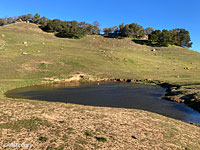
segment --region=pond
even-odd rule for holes
[[[200,123],[200,113],[189,107],[184,104],[168,101],[161,98],[166,93],[166,89],[156,85],[149,85],[126,83],[99,83],[101,84],[95,83],[74,83],[72,84],[55,84],[35,86],[15,89],[7,92],[5,96],[12,98],[21,98],[26,99],[39,100],[53,102],[60,102],[77,104],[94,106],[111,107],[125,108],[134,109],[139,109],[148,111],[160,114],[169,117],[173,118],[187,122]]]

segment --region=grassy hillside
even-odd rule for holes
[[[156,51],[152,51],[152,47],[136,44],[130,39],[111,39],[100,36],[88,36],[81,40],[57,38],[51,34],[44,33],[34,24],[19,23],[17,24],[12,24],[4,27],[0,27],[0,33],[4,35],[4,37],[0,37],[1,42],[0,57],[0,68],[1,72],[0,77],[2,79],[31,79],[56,76],[59,77],[67,77],[70,73],[82,72],[89,73],[96,76],[100,76],[124,78],[152,79],[183,83],[186,82],[197,82],[200,78],[199,74],[200,72],[200,53],[174,46],[166,48],[162,47],[155,47]],[[28,55],[22,55],[23,51]],[[22,43],[27,41],[27,45]],[[183,68],[190,68],[188,70]]]
[[[199,128],[188,124],[151,113],[137,110],[132,110],[90,107],[67,104],[54,103],[55,105],[50,105],[53,103],[26,101],[22,100],[18,102],[4,97],[3,93],[10,89],[22,86],[38,84],[46,78],[68,79],[73,75],[81,73],[88,74],[94,77],[104,78],[143,79],[154,80],[158,80],[174,84],[186,85],[180,90],[185,91],[192,88],[198,92],[200,81],[200,53],[176,46],[164,47],[153,47],[136,44],[130,39],[115,39],[105,38],[101,36],[88,36],[78,40],[57,38],[53,34],[45,33],[34,24],[20,23],[8,25],[0,28],[0,104],[1,108],[0,113],[0,130],[2,130],[2,134],[0,134],[0,144],[5,143],[5,139],[9,142],[13,141],[17,143],[21,140],[29,143],[34,142],[33,144],[39,149],[44,148],[49,146],[54,148],[65,147],[67,146],[85,149],[90,148],[100,149],[112,146],[118,149],[130,149],[134,147],[137,149],[200,149],[200,143]],[[99,142],[95,136],[105,136],[108,142]],[[137,135],[137,140],[130,139],[132,131]],[[9,138],[6,133],[15,134],[17,138]],[[87,132],[95,132],[93,136],[89,137],[84,133]],[[41,141],[40,136],[48,137],[48,140]],[[80,117],[85,118],[91,122],[81,121]],[[21,130],[26,135],[21,135],[22,132],[16,132]],[[35,126],[34,129],[28,127]],[[29,138],[33,136],[34,140]],[[57,143],[54,139],[58,139]],[[78,127],[83,125],[83,128]]]

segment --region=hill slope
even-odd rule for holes
[[[54,148],[65,147],[86,148],[96,148],[94,149],[112,147],[118,149],[130,149],[134,147],[136,149],[200,149],[200,143],[199,128],[188,124],[145,111],[107,108],[88,107],[69,104],[49,103],[45,102],[23,101],[15,101],[4,97],[3,93],[8,90],[13,88],[40,83],[45,78],[50,78],[52,77],[62,79],[70,78],[72,75],[80,73],[88,74],[94,77],[103,78],[144,79],[158,80],[175,84],[185,85],[182,90],[187,90],[190,88],[197,90],[200,79],[200,53],[176,46],[166,47],[152,47],[136,44],[130,39],[111,39],[100,36],[88,36],[79,40],[58,38],[51,34],[45,33],[34,24],[18,23],[0,27],[0,95],[1,99],[0,104],[1,108],[0,115],[1,120],[0,125],[1,134],[0,135],[0,144],[5,144],[5,139],[9,142],[14,142],[19,143],[23,138],[26,143],[32,143],[38,149],[44,148],[49,146]],[[95,136],[105,136],[108,141],[104,143],[99,142],[95,140]],[[93,137],[88,138],[85,134],[88,130],[95,133]],[[14,135],[18,138],[13,139],[7,136],[9,134]],[[138,139],[134,141],[134,137],[130,137],[135,135]],[[47,142],[43,137],[48,137]],[[193,86],[185,86],[190,83]]]
[[[92,74],[98,76],[133,78],[148,78],[167,81],[182,82],[197,82],[200,78],[199,74],[200,72],[200,53],[189,50],[184,48],[173,46],[167,48],[161,47],[155,48],[157,51],[152,51],[152,47],[136,44],[129,39],[111,39],[100,36],[89,36],[79,40],[58,38],[50,34],[44,33],[34,24],[19,23],[17,24],[13,24],[0,28],[0,33],[4,35],[4,37],[0,37],[1,41],[0,60],[1,63],[0,68],[1,72],[0,77],[2,79],[37,78],[57,76],[61,76],[65,77],[72,72],[83,72]],[[22,55],[23,51],[28,55]],[[183,69],[185,68],[189,68],[191,70]]]

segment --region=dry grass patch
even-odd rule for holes
[[[200,136],[198,133],[200,132],[200,128],[192,125],[156,114],[139,110],[124,109],[116,108],[110,108],[86,106],[58,103],[41,102],[35,103],[13,101],[7,100],[7,103],[1,104],[1,111],[12,116],[13,118],[5,119],[5,123],[0,123],[0,128],[1,132],[0,137],[1,144],[7,142],[13,142],[18,143],[21,141],[33,144],[35,149],[40,149],[50,147],[54,149],[61,147],[66,148],[98,149],[106,149],[109,147],[116,149],[164,149],[166,148],[171,149],[200,148]]]

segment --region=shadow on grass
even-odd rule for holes
[[[127,37],[125,37],[112,35],[106,35],[108,36],[101,34],[101,36],[105,38],[109,38],[114,39],[112,38],[119,39],[123,39]]]
[[[136,39],[132,40],[132,41],[138,44],[145,45],[153,47],[161,47],[161,45],[156,42],[154,42],[146,40],[139,40]]]

